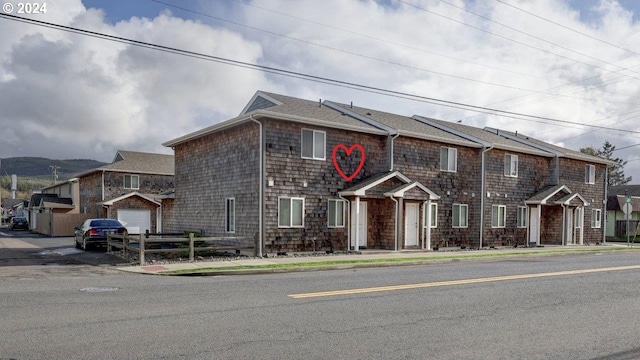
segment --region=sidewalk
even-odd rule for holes
[[[476,250],[446,250],[434,251],[412,250],[395,251],[375,250],[365,250],[358,253],[339,253],[327,255],[323,253],[256,258],[170,263],[158,263],[141,266],[133,266],[119,267],[118,270],[135,273],[161,275],[229,275],[329,270],[343,269],[359,267],[371,267],[413,265],[436,261],[446,261],[468,259],[496,258],[501,257],[558,255],[622,250],[629,249],[638,250],[638,247],[629,248],[626,244],[608,244],[593,246],[549,246],[530,248],[504,248]]]

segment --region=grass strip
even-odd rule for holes
[[[451,255],[436,255],[437,253],[430,253],[429,256],[401,258],[364,259],[334,260],[271,264],[251,265],[243,265],[199,268],[193,269],[167,270],[159,272],[157,274],[170,275],[184,275],[192,273],[224,272],[229,271],[256,270],[275,270],[298,269],[306,269],[326,267],[380,265],[389,264],[429,262],[446,260],[477,259],[521,256],[544,255],[573,254],[618,251],[636,251],[640,250],[636,248],[618,247],[599,247],[594,249],[572,250],[545,250],[480,254],[482,253],[470,253]]]

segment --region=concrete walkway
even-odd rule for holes
[[[301,254],[286,256],[279,256],[228,260],[224,259],[208,261],[165,263],[154,263],[143,266],[134,266],[118,267],[119,270],[133,273],[163,275],[228,275],[308,271],[343,269],[358,267],[370,267],[412,265],[421,264],[426,262],[471,259],[493,258],[497,257],[557,255],[621,250],[628,249],[638,249],[638,247],[628,248],[626,244],[606,244],[595,246],[549,246],[530,248],[507,248],[475,250],[462,250],[428,251],[414,250],[398,251],[366,250],[356,253],[339,253],[328,255],[323,253],[313,254]]]

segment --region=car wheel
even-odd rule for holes
[[[86,242],[86,237],[83,236],[82,245],[82,249],[85,251],[87,251],[88,247],[87,240]]]

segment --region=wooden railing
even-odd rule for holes
[[[179,236],[166,237],[166,235],[155,234],[125,235],[107,234],[107,251],[111,252],[115,249],[121,249],[123,257],[128,258],[130,253],[136,253],[139,258],[140,265],[145,265],[145,255],[148,253],[183,253],[188,251],[189,255],[189,261],[194,261],[195,253],[205,251],[226,251],[233,250],[238,254],[243,250],[248,250],[253,249],[255,254],[257,248],[256,239],[248,237],[195,237],[193,233],[189,233],[189,237]],[[188,244],[188,248],[176,246],[178,244]],[[170,246],[165,248],[162,246]]]

